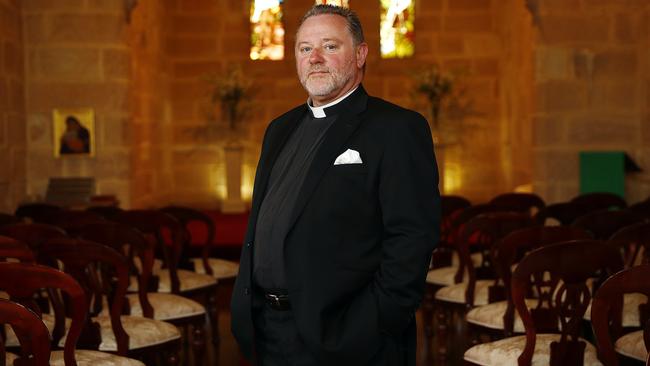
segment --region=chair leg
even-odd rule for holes
[[[195,366],[201,366],[205,364],[205,352],[206,344],[205,337],[204,322],[197,322],[191,325],[192,333],[191,341],[192,347],[192,354]]]
[[[180,341],[175,343],[170,347],[166,350],[162,364],[168,366],[179,366],[180,364],[180,354],[181,342],[183,341]]]
[[[437,329],[437,358],[436,356],[437,361],[436,364],[441,365],[447,365],[447,359],[448,347],[447,343],[448,331],[449,326],[448,325],[449,318],[448,309],[443,304],[438,304],[436,311]]]
[[[216,288],[215,288],[207,294],[208,298],[207,298],[209,318],[211,327],[212,335],[212,342],[214,345],[218,345],[220,341],[219,332],[219,312],[217,300],[217,291],[219,287],[218,284]]]

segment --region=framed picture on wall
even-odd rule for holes
[[[77,156],[90,157],[95,156],[95,137],[94,110],[91,108],[59,108],[53,110],[53,121],[54,157],[73,157]]]

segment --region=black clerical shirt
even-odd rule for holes
[[[305,177],[328,129],[336,119],[336,115],[328,115],[322,118],[315,118],[309,110],[304,116],[286,143],[278,157],[271,171],[265,196],[261,204],[256,224],[253,278],[257,285],[266,289],[287,289],[287,284],[284,269],[284,259],[283,255],[284,241],[289,229],[291,214]]]

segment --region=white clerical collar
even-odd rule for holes
[[[322,118],[326,117],[325,108],[327,108],[333,106],[337,104],[346,98],[351,94],[357,89],[359,85],[356,86],[356,87],[343,96],[325,105],[321,106],[315,107],[311,105],[311,101],[312,100],[308,99],[307,104],[315,118]]]

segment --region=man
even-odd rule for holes
[[[437,169],[428,125],[421,115],[367,95],[361,84],[368,48],[357,16],[348,9],[318,4],[303,17],[296,38],[295,53],[298,76],[309,95],[309,101],[272,121],[265,134],[255,182],[252,209],[232,301],[232,330],[244,354],[262,365],[336,365],[415,365],[415,328],[414,314],[422,298],[431,252],[438,240],[440,219]]]

